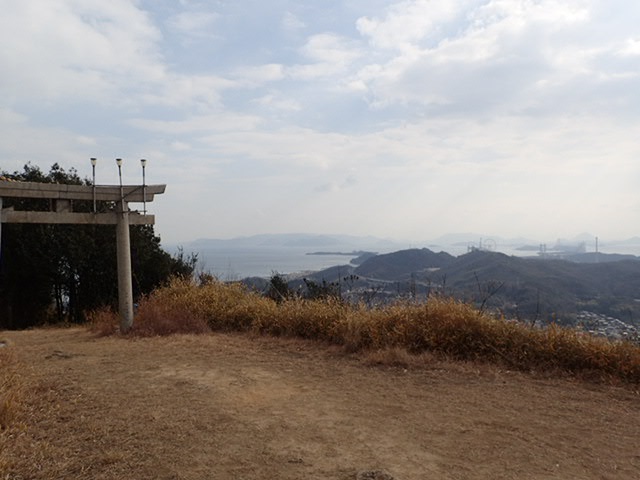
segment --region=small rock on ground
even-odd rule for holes
[[[393,476],[383,470],[366,470],[364,471],[360,471],[356,476],[356,480],[395,480]]]

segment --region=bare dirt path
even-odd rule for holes
[[[28,421],[3,453],[6,472],[0,472],[1,479],[355,479],[360,471],[384,470],[395,479],[640,479],[640,396],[636,388],[596,385],[565,379],[544,379],[492,368],[431,361],[419,368],[375,367],[332,348],[299,341],[217,334],[146,339],[96,338],[82,329],[49,329],[4,333],[28,368],[25,375],[36,388],[39,401],[30,405]]]

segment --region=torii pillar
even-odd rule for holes
[[[127,331],[132,327],[134,315],[131,258],[130,237],[128,203],[123,200],[119,202],[119,209],[116,226],[116,239],[117,261],[119,311],[121,319],[121,331]]]
[[[130,239],[129,225],[155,224],[155,216],[129,211],[128,202],[151,202],[156,194],[163,194],[167,185],[136,185],[121,186],[107,185],[103,186],[67,185],[30,182],[14,182],[0,181],[0,236],[2,223],[82,224],[116,225],[119,311],[121,331],[126,332],[132,327],[134,318]],[[55,211],[16,211],[12,208],[2,209],[2,197],[16,198],[49,199],[55,204]],[[96,213],[82,213],[72,212],[72,200],[91,201],[103,201],[116,203],[117,207],[116,212]]]

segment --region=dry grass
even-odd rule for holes
[[[18,416],[23,401],[24,393],[24,388],[22,378],[20,375],[21,366],[13,349],[9,347],[2,347],[0,350],[0,430],[5,430],[12,426]]]
[[[27,390],[24,379],[21,374],[24,369],[13,348],[3,341],[0,350],[0,472],[7,470],[7,461],[4,452],[13,444],[16,434],[20,429],[21,417],[24,412],[24,405],[27,400]]]
[[[65,392],[59,379],[37,380],[30,374],[29,379],[20,379],[19,385],[14,385],[12,390],[17,397],[19,404],[10,425],[0,432],[0,478],[15,479],[29,478],[34,479],[75,478],[64,474],[65,467],[69,462],[69,455],[55,446],[56,438],[51,438],[48,434],[48,427],[56,421],[61,399]],[[64,440],[74,441],[72,435]],[[33,434],[38,428],[42,428],[37,435]],[[43,472],[43,465],[47,465],[46,472]]]
[[[116,313],[108,307],[104,307],[88,313],[87,317],[89,330],[99,336],[109,336],[118,333],[119,329],[119,319]]]
[[[415,355],[427,352],[459,360],[495,363],[523,371],[547,371],[560,370],[583,376],[640,382],[640,347],[629,343],[609,341],[555,326],[544,329],[533,329],[521,324],[493,318],[464,303],[452,299],[433,297],[425,304],[402,303],[374,309],[359,305],[353,306],[332,299],[311,301],[297,298],[278,303],[248,290],[241,285],[216,282],[198,285],[191,281],[176,279],[147,298],[140,305],[132,335],[161,335],[173,333],[199,333],[211,330],[242,331],[319,340],[341,345],[351,352],[364,350],[393,352],[394,362],[407,363],[398,352]],[[94,317],[94,328],[98,333],[114,331],[115,315],[98,312]],[[107,318],[111,327],[102,326]]]
[[[179,304],[164,302],[150,301],[144,298],[140,303],[138,315],[130,332],[131,335],[144,337],[160,335],[160,336],[184,333],[194,333],[198,334],[210,332],[211,329],[203,317]]]
[[[419,354],[410,354],[405,348],[397,347],[386,348],[367,351],[363,359],[364,365],[377,366],[393,367],[406,369],[411,368],[419,368],[430,367],[438,363],[437,359],[431,352],[426,352]]]

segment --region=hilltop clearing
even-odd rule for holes
[[[635,479],[640,478],[640,396],[636,387],[618,387],[515,373],[493,367],[438,361],[427,355],[413,358],[391,352],[350,357],[337,348],[295,340],[220,334],[139,339],[96,338],[82,328],[5,332],[24,369],[26,407],[16,428],[0,433],[0,478],[149,479],[355,479],[359,471],[384,470],[396,479]],[[376,361],[395,359],[396,366],[375,366]]]

